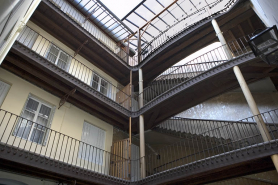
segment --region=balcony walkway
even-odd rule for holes
[[[32,21],[54,36],[75,51],[82,46],[82,50],[78,50],[79,54],[89,61],[93,61],[98,67],[124,85],[129,84],[129,78],[126,77],[131,69],[133,72],[133,81],[137,83],[138,75],[138,69],[143,67],[144,79],[144,83],[148,83],[157,76],[168,68],[182,59],[207,45],[217,41],[214,31],[211,24],[211,19],[216,19],[225,32],[232,28],[228,26],[227,22],[233,22],[233,24],[238,24],[247,19],[253,20],[251,17],[255,15],[250,6],[243,2],[238,0],[229,0],[222,10],[214,9],[219,3],[223,4],[224,0],[215,1],[209,5],[213,15],[206,17],[200,16],[194,17],[201,12],[205,11],[206,7],[196,11],[182,19],[162,32],[149,43],[143,47],[141,56],[143,60],[139,65],[137,61],[137,56],[132,57],[128,57],[124,49],[120,47],[114,48],[109,45],[109,38],[104,34],[96,32],[94,27],[85,21],[87,16],[75,10],[70,3],[64,0],[43,0],[34,14],[31,18]],[[256,31],[249,28],[244,28],[250,33]],[[189,24],[186,22],[193,17],[194,21]],[[225,35],[228,41],[232,40],[229,35]],[[238,37],[242,36],[247,33],[239,33]],[[83,44],[86,40],[90,41],[87,44]],[[203,44],[198,44],[201,39]],[[258,25],[254,23],[256,30]],[[158,65],[163,61],[163,65]],[[113,67],[109,64],[114,63]],[[243,19],[240,17],[246,17]]]
[[[12,170],[53,179],[63,182],[72,182],[76,180],[77,184],[87,183],[94,184],[142,184],[185,183],[195,184],[200,183],[206,183],[214,181],[268,170],[274,168],[269,156],[278,153],[278,142],[277,123],[278,117],[277,110],[267,112],[260,115],[267,125],[267,128],[272,140],[264,143],[255,122],[249,123],[257,118],[257,115],[240,121],[228,122],[212,123],[206,123],[206,120],[197,120],[200,124],[194,129],[196,133],[189,135],[177,143],[158,149],[156,154],[150,154],[146,155],[146,178],[141,179],[140,174],[139,159],[130,161],[131,167],[128,167],[129,163],[129,159],[122,158],[113,154],[82,142],[76,139],[40,125],[4,110],[0,110],[0,118],[1,122],[0,127],[0,163],[2,169]],[[30,133],[26,126],[31,124],[35,128],[40,128],[44,132],[33,133],[31,138],[27,140],[23,138]],[[187,130],[192,132],[193,128],[191,123],[187,122]],[[112,170],[117,170],[117,176],[111,176]],[[214,128],[205,129],[203,125]],[[127,174],[130,168],[130,175]],[[44,139],[36,140],[41,137]]]
[[[10,53],[6,58],[2,66],[16,74],[40,86],[59,97],[62,97],[76,87],[77,92],[68,99],[69,102],[120,128],[125,129],[128,124],[128,117],[132,117],[134,125],[133,129],[136,133],[136,128],[137,117],[142,114],[145,116],[146,130],[151,128],[163,121],[189,108],[218,95],[228,91],[240,87],[233,72],[233,67],[237,64],[240,68],[248,84],[263,78],[277,76],[277,65],[269,65],[254,56],[247,45],[247,41],[250,37],[239,39],[229,43],[229,47],[234,57],[233,59],[227,60],[223,51],[224,46],[221,46],[206,53],[183,65],[168,70],[153,80],[144,90],[142,94],[131,96],[110,83],[109,88],[109,93],[104,94],[91,86],[94,71],[73,57],[69,69],[62,69],[58,66],[54,64],[46,58],[46,50],[41,54],[41,48],[53,45],[45,38],[40,35],[40,44],[32,48],[26,47],[29,45],[20,40],[13,45]],[[143,93],[144,106],[139,110],[138,103],[140,98]],[[22,70],[28,72],[23,75]],[[109,113],[110,117],[105,116]],[[131,101],[132,107],[129,106]]]

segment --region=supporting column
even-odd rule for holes
[[[139,126],[140,144],[140,156],[141,162],[140,160],[141,168],[141,178],[145,178],[146,176],[145,156],[145,146],[144,129],[144,117],[145,116],[141,115],[139,117]],[[139,108],[142,108],[143,106],[143,73],[141,67],[139,70]],[[139,28],[138,33],[138,63],[142,62],[141,61],[141,33]]]
[[[145,146],[144,129],[144,117],[145,116],[141,115],[139,117],[139,124],[140,142],[140,150],[141,168],[141,177],[144,178],[146,177],[145,166]],[[139,69],[139,107],[142,108],[143,106],[143,78],[142,69]]]
[[[213,27],[220,42],[224,49],[224,51],[228,59],[229,60],[233,58],[233,57],[229,48],[223,35],[215,19],[213,19],[212,22]]]
[[[8,39],[4,45],[3,45],[1,50],[0,53],[0,66],[9,51],[14,43],[16,39],[25,25],[28,21],[33,13],[34,12],[41,1],[42,0],[36,0],[34,1],[33,1],[24,17],[23,16],[22,20],[14,30],[16,30],[16,32],[12,35],[10,35]]]
[[[252,112],[255,117],[256,122],[258,126],[258,128],[261,134],[264,141],[270,141],[271,139],[271,137],[266,126],[262,117],[261,116],[255,101],[252,95],[240,70],[238,66],[234,66],[233,70],[239,83],[245,97],[250,108]],[[271,156],[273,162],[278,173],[278,154],[276,154]]]
[[[132,156],[131,152],[132,136],[132,129],[131,131],[132,127],[131,129],[132,125],[132,119],[133,118],[129,117],[129,177],[131,181],[131,178],[131,154]],[[130,98],[130,110],[132,110],[132,71],[130,71],[130,94],[129,92]],[[128,52],[129,50],[129,44],[128,46]]]

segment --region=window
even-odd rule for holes
[[[1,106],[9,90],[10,86],[10,85],[0,80],[0,106]]]
[[[17,126],[14,132],[14,135],[39,144],[42,144],[45,140],[47,133],[47,129],[50,125],[51,119],[53,115],[54,109],[53,107],[41,101],[36,98],[30,96],[27,101],[22,112],[21,117],[25,119],[19,119],[18,122]]]
[[[66,71],[70,70],[69,69],[70,63],[70,56],[66,53],[56,46],[52,44],[51,44],[49,48],[49,50],[46,55],[46,57],[49,61],[53,63],[62,69]]]
[[[84,123],[83,128],[81,141],[82,141],[79,146],[79,158],[92,162],[96,164],[102,165],[103,163],[103,159],[105,143],[105,136],[106,132],[103,130],[89,123],[85,122]]]
[[[28,27],[25,26],[20,33],[17,39],[19,42],[30,48],[32,48],[38,36],[38,33],[37,33],[33,30]]]
[[[94,89],[109,97],[110,97],[110,84],[105,80],[97,74],[95,73],[93,73],[91,85]]]

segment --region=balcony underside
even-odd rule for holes
[[[56,96],[62,98],[65,94],[69,93],[72,89],[76,88],[76,92],[72,95],[70,95],[67,101],[72,104],[105,121],[110,124],[114,125],[123,129],[128,125],[128,117],[129,111],[125,109],[109,98],[103,95],[97,91],[93,90],[86,84],[74,77],[58,68],[57,66],[51,63],[28,48],[18,43],[15,43],[1,66],[9,71],[55,95]]]
[[[269,65],[263,62],[259,58],[255,58],[253,54],[250,53],[246,55],[232,60],[209,70],[196,77],[186,81],[178,85],[167,91],[148,103],[141,109],[136,114],[143,114],[145,119],[145,129],[147,130],[152,128],[159,124],[163,121],[185,110],[201,103],[209,99],[239,87],[239,84],[234,74],[233,70],[233,66],[239,66],[247,83],[254,82],[263,78],[270,77],[278,77],[278,65]],[[135,123],[133,129],[135,132],[137,128]]]
[[[259,19],[248,3],[240,3],[243,1],[239,1],[232,9],[227,12],[202,21],[182,32],[164,44],[156,51],[145,59],[143,61],[139,66],[142,66],[143,71],[144,83],[144,87],[152,80],[167,69],[181,60],[193,53],[203,48],[208,45],[219,41],[211,23],[211,19],[216,19],[221,30],[227,42],[228,43],[233,40],[240,38],[248,34],[252,34],[256,30],[260,28],[264,28],[264,26]],[[138,72],[134,73],[134,83],[137,83],[138,79]]]
[[[3,144],[0,145],[0,159],[1,169],[22,173],[27,175],[31,175],[58,180],[64,182],[72,182],[76,180],[77,184],[159,184],[201,184],[255,173],[271,170],[273,170],[274,166],[270,158],[271,155],[278,153],[277,143],[274,142],[268,143],[256,145],[246,148],[242,148],[231,152],[222,154],[175,168],[164,171],[136,182],[131,182],[117,178],[90,171],[83,168],[70,165],[61,161],[56,160],[44,157],[44,156],[35,154],[31,152],[7,145]]]
[[[270,156],[274,154],[277,154],[278,150],[276,143],[273,143],[271,146],[269,143],[265,145],[258,145],[233,151],[228,153],[222,154],[196,162],[165,171],[149,177],[145,179],[143,184],[202,184],[241,176],[275,169],[275,168],[271,159]]]
[[[2,66],[6,69],[44,89],[49,92],[59,97],[62,97],[74,88],[78,89],[76,93],[69,97],[68,102],[111,124],[126,130],[128,129],[128,117],[132,117],[133,128],[132,129],[135,134],[137,131],[138,116],[142,114],[145,116],[145,129],[147,130],[157,125],[163,121],[183,111],[218,95],[239,87],[239,85],[233,72],[233,66],[238,65],[242,72],[248,84],[266,77],[278,77],[278,65],[269,65],[256,58],[250,53],[222,64],[176,86],[162,94],[146,104],[143,108],[136,112],[132,112],[126,109],[111,99],[94,90],[89,86],[67,73],[61,70],[56,66],[26,47],[16,42],[13,46],[11,51],[6,58]]]
[[[108,176],[103,174],[87,170],[81,167],[70,165],[66,163],[46,157],[24,150],[14,147],[6,145],[0,144],[1,149],[0,152],[0,164],[2,170],[7,170],[27,175],[37,176],[41,178],[56,180],[60,182],[74,183],[76,180],[76,185],[95,184],[108,184],[106,185],[115,184],[121,185],[123,184],[127,184],[127,181],[122,179],[116,178],[112,176]]]
[[[127,65],[116,55],[102,44],[97,39],[92,36],[84,29],[54,5],[47,0],[42,0],[38,7],[32,16],[30,20],[36,24],[62,42],[74,51],[77,51],[82,44],[88,39],[88,43],[83,46],[79,52],[80,55],[93,64],[118,81],[118,82],[123,83],[123,80],[129,75],[130,71]]]
[[[133,83],[136,87],[138,83],[138,74],[137,70],[142,67],[143,68],[144,82],[145,86],[153,79],[168,68],[187,56],[212,43],[218,41],[210,21],[215,18],[220,26],[225,38],[227,42],[243,36],[252,33],[259,28],[263,28],[264,26],[253,11],[248,3],[241,3],[241,1],[229,11],[220,15],[216,15],[189,28],[170,40],[147,58],[137,67],[133,68]],[[110,50],[101,44],[78,24],[47,0],[43,0],[34,13],[31,18],[32,21],[58,39],[73,50],[75,51],[81,46],[84,41],[88,40],[89,42],[83,46],[79,53],[82,56],[89,61],[93,62],[99,68],[124,85],[129,84],[129,74],[130,68]]]

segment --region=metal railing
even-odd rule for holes
[[[231,151],[236,151],[239,156],[241,151],[246,151],[252,153],[252,147],[264,142],[256,122],[261,116],[268,129],[263,132],[268,132],[271,136],[271,141],[275,141],[273,145],[278,145],[278,108],[261,114],[237,121],[221,121],[191,120],[187,120],[180,125],[185,133],[183,138],[178,142],[164,147],[157,150],[158,155],[152,154],[146,155],[146,168],[147,176],[155,176],[161,172],[182,166],[185,168],[192,168],[196,162],[199,161],[198,165],[207,164],[215,157],[220,154],[229,157]],[[179,117],[172,121],[181,121]]]
[[[46,60],[55,65],[68,74],[81,81],[85,85],[92,90],[98,92],[114,101],[125,108],[130,110],[130,105],[126,103],[129,101],[131,97],[120,89],[108,81],[100,75],[90,67],[86,66],[91,64],[89,63],[86,65],[56,46],[56,45],[46,38],[33,30],[26,25],[20,34],[17,39],[18,42],[24,45],[46,59]]]
[[[126,174],[128,170],[129,160],[121,156],[119,156],[69,136],[27,119],[7,111],[0,109],[0,149],[9,151],[11,155],[17,154],[26,157],[21,160],[26,160],[29,158],[43,162],[58,165],[62,168],[62,167],[71,169],[77,172],[89,171],[98,174],[105,175],[111,179],[114,170],[118,170],[114,180],[125,180],[128,175]]]
[[[186,16],[167,28],[151,41],[143,48],[139,54],[141,57],[142,61],[149,56],[155,52],[156,50],[181,33],[192,27],[196,26],[198,22],[202,22],[228,10],[236,0],[217,0],[210,3],[194,12],[190,14],[186,14]],[[48,0],[74,21],[88,32],[95,38],[99,40],[99,44],[102,44],[124,61],[124,62],[130,66],[138,66],[138,54],[132,57],[127,54],[126,48],[124,49],[120,47],[112,40],[103,33],[91,22],[74,7],[64,0]],[[222,3],[224,8],[218,11],[218,5]],[[89,15],[92,13],[88,12],[86,13]]]
[[[273,110],[238,121],[212,121],[196,120],[186,121],[183,125],[184,132],[189,133],[182,139],[178,142],[159,149],[154,153],[148,154],[142,158],[130,160],[112,153],[96,147],[32,121],[7,111],[0,109],[0,151],[8,151],[9,155],[16,155],[24,156],[23,160],[30,158],[38,161],[56,165],[74,170],[78,172],[92,172],[97,174],[101,174],[111,180],[111,177],[116,177],[112,180],[121,181],[125,184],[132,182],[136,182],[140,184],[141,176],[141,167],[140,162],[145,160],[146,168],[146,177],[154,177],[162,172],[180,167],[185,168],[191,168],[196,165],[208,164],[220,155],[228,158],[231,152],[235,151],[239,157],[242,151],[252,153],[254,147],[268,143],[264,141],[261,135],[256,120],[263,120],[266,124],[267,130],[263,130],[271,135],[271,145],[278,145],[278,109]]]
[[[34,31],[30,27],[26,26],[22,31],[17,39],[17,41],[34,51],[38,54],[42,56],[51,63],[57,66],[65,72],[79,80],[91,89],[104,95],[128,110],[133,111],[139,111],[139,101],[141,94],[136,94],[132,97],[102,77],[95,71],[89,67],[90,63],[86,65],[59,48],[48,39]],[[144,90],[142,94],[144,99],[143,106],[167,91],[176,86],[209,70],[226,62],[227,61],[227,57],[224,51],[224,46],[220,46],[198,57],[183,65],[170,68],[164,72],[151,82]],[[251,36],[249,35],[233,41],[229,42],[228,45],[231,52],[234,57],[239,57],[251,51],[247,43]]]
[[[137,58],[135,57],[131,57],[129,56],[127,50],[126,52],[126,48],[124,49],[117,45],[117,43],[110,38],[105,34],[96,26],[73,6],[65,0],[47,0],[56,6],[58,8],[66,15],[74,21],[84,29],[92,36],[98,40],[98,44],[105,46],[108,49],[128,65],[133,66],[137,65]],[[92,13],[91,12],[87,12],[88,16]]]
[[[253,35],[254,34],[249,34],[231,41],[227,43],[227,44],[229,48],[232,52],[234,57],[240,56],[243,52],[244,51],[252,51],[250,50],[248,42]],[[202,55],[201,55],[195,59],[194,60],[198,63],[205,62],[209,62],[217,60],[219,61],[223,59],[227,59],[226,55],[222,52],[224,52],[223,49],[217,48],[216,47],[216,51],[210,51]],[[177,65],[169,68],[159,75],[159,76],[163,76],[169,74],[173,72],[173,74],[180,74],[184,72],[180,68],[184,65]]]
[[[248,35],[228,43],[229,46],[223,45],[212,50],[206,53],[199,56],[183,65],[171,67],[157,77],[144,89],[142,93],[134,96],[134,102],[138,102],[143,94],[143,106],[144,106],[158,97],[164,93],[169,91],[178,85],[195,77],[224,63],[229,61],[226,53],[225,52],[225,48],[229,48],[230,51],[233,58],[240,57],[252,51],[251,50],[247,43],[251,36],[252,35]],[[133,110],[139,110],[138,103],[133,103]]]
[[[175,23],[162,32],[156,37],[151,41],[143,48],[142,49],[140,54],[143,60],[147,58],[158,50],[162,46],[176,37],[180,34],[205,21],[224,12],[225,12],[238,0],[217,0],[215,1],[210,3],[203,7],[188,15],[188,13],[186,16]],[[225,4],[223,9],[219,10],[218,11],[218,6],[220,3]]]

